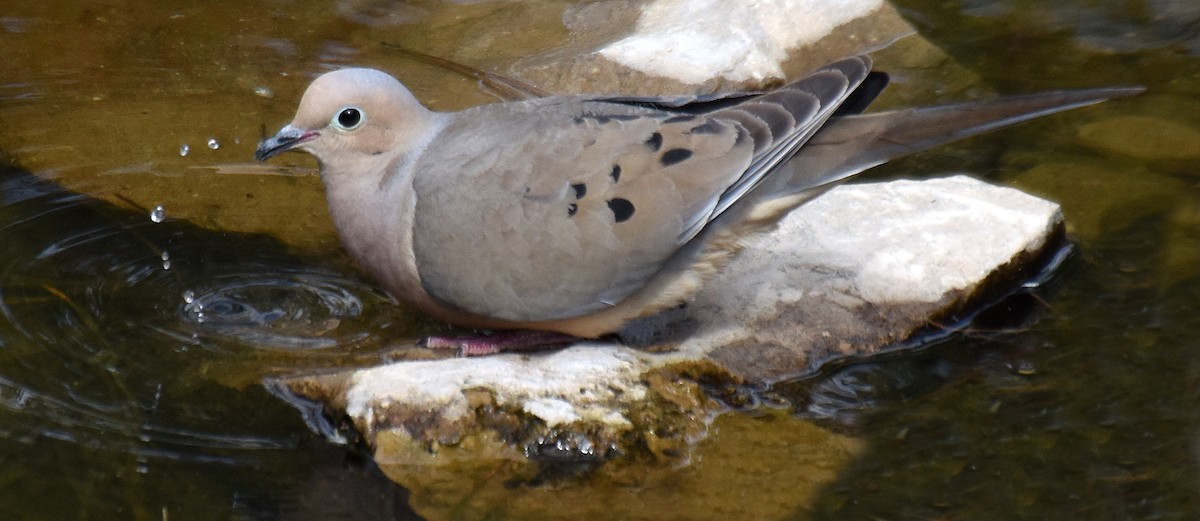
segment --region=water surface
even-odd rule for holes
[[[395,71],[431,106],[449,110],[495,99],[473,81],[398,56],[379,43],[396,43],[499,72],[523,55],[551,48],[566,36],[559,13],[568,2],[428,2],[231,2],[83,5],[54,1],[13,5],[0,16],[0,152],[0,435],[0,515],[10,519],[414,519],[408,492],[384,480],[360,457],[309,432],[299,414],[258,385],[270,373],[377,360],[390,343],[442,328],[405,312],[358,274],[337,247],[311,159],[296,154],[268,167],[249,164],[255,141],[287,120],[312,75],[348,63]],[[831,368],[816,378],[783,385],[745,412],[720,419],[679,483],[698,475],[717,476],[694,488],[642,491],[645,502],[615,510],[666,519],[739,512],[739,504],[711,505],[732,490],[754,504],[779,505],[768,517],[798,519],[1197,519],[1197,350],[1200,249],[1199,153],[1177,145],[1200,134],[1200,7],[1185,1],[902,1],[896,3],[920,31],[974,76],[947,80],[938,70],[904,69],[885,104],[908,101],[1114,84],[1144,84],[1148,94],[1086,112],[1067,114],[890,164],[879,177],[964,171],[1061,201],[1078,248],[1044,296],[995,311],[968,333],[920,352]],[[790,491],[769,479],[805,465],[822,469],[822,482]],[[625,489],[591,489],[583,482],[574,491],[599,502],[630,497]],[[480,518],[479,510],[424,510]],[[491,504],[492,518],[516,517]]]

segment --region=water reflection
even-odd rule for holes
[[[86,468],[88,473],[61,485],[73,499],[60,506],[47,499],[26,499],[0,508],[28,512],[29,503],[47,502],[38,512],[51,513],[72,507],[94,513],[98,503],[116,511],[154,503],[153,478],[191,469],[190,481],[210,481],[209,494],[252,485],[224,483],[222,477],[272,461],[275,466],[296,464],[293,449],[313,439],[291,409],[271,398],[257,383],[271,369],[335,365],[377,358],[386,341],[405,334],[392,300],[360,279],[343,260],[297,254],[270,237],[213,232],[163,215],[151,220],[148,210],[121,208],[60,188],[12,165],[0,166],[0,375],[0,491],[6,497],[24,497],[47,482],[33,474],[73,475]],[[317,480],[345,480],[336,473]]]

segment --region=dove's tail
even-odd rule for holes
[[[1059,91],[1002,98],[993,100],[835,117],[810,139],[790,161],[791,179],[779,185],[773,197],[783,197],[831,185],[890,160],[979,134],[1051,114],[1102,102],[1109,99],[1135,95],[1143,91],[1143,87],[1113,87],[1081,90]]]

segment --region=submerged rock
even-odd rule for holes
[[[1081,126],[1078,131],[1079,139],[1089,147],[1151,161],[1164,160],[1194,160],[1200,157],[1200,129],[1170,120],[1140,116],[1122,116],[1094,122]]]

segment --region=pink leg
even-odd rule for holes
[[[457,349],[460,357],[482,356],[506,352],[516,352],[549,349],[568,345],[580,341],[580,338],[560,333],[528,330],[497,332],[487,335],[451,337],[445,336],[429,336],[424,341],[425,347],[432,349]]]

